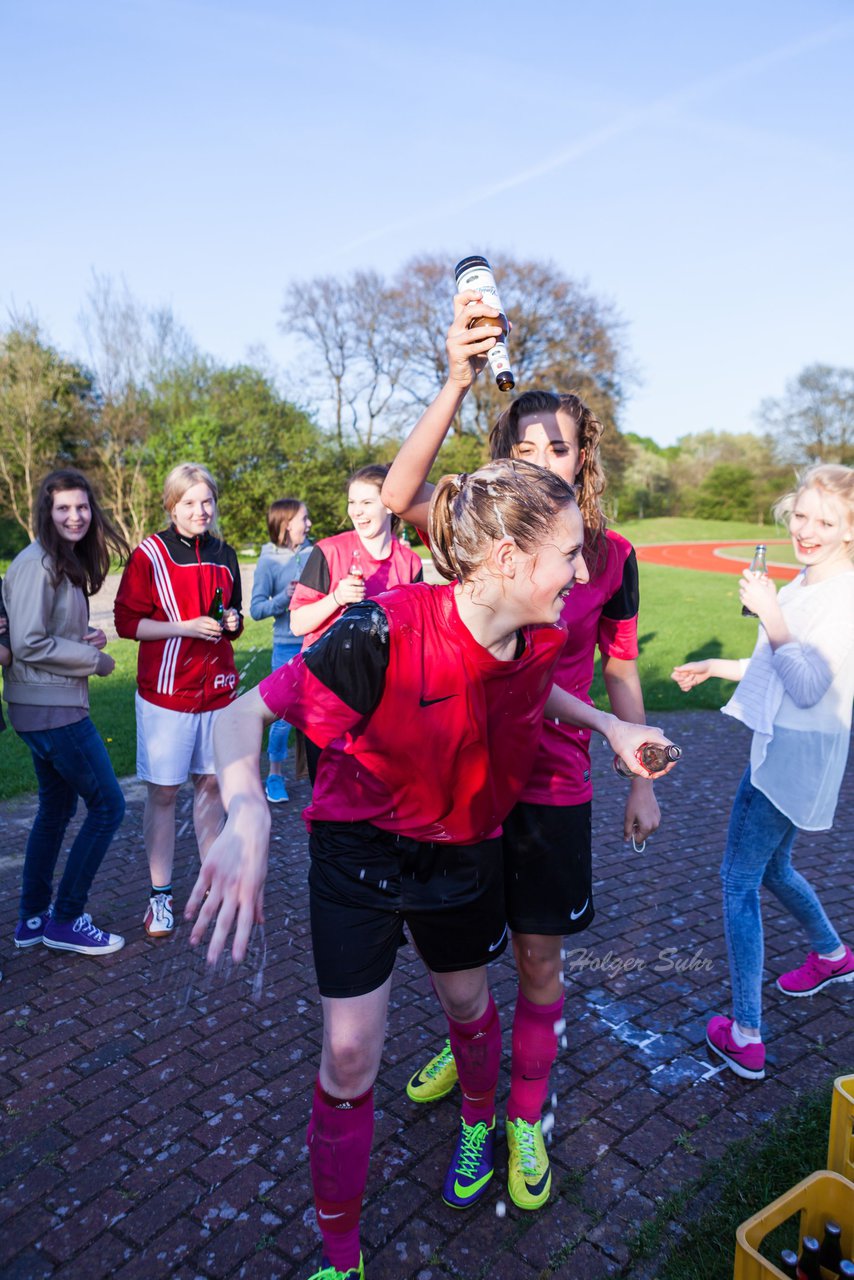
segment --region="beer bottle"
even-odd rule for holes
[[[780,1256],[780,1261],[779,1265],[784,1274],[792,1280],[797,1280],[797,1255],[794,1251],[787,1249],[783,1249]]]
[[[350,565],[348,572],[348,576],[353,576],[364,580],[364,573],[361,561],[360,552],[357,547],[353,552]]]
[[[222,626],[224,614],[223,592],[221,587],[216,587],[212,602],[208,611],[208,616],[212,618]]]
[[[846,1260],[842,1260],[839,1265],[838,1275],[840,1280],[854,1280],[854,1261]]]
[[[798,1260],[798,1276],[805,1280],[822,1280],[820,1269],[819,1256],[820,1252],[818,1240],[810,1236],[803,1236],[801,1254]]]
[[[820,1265],[838,1274],[840,1264],[842,1260],[841,1235],[841,1226],[831,1219],[825,1222],[825,1230],[819,1257]]]
[[[682,749],[672,744],[668,746],[650,742],[641,745],[635,753],[636,759],[646,768],[649,773],[656,773],[665,768],[668,763],[681,759]],[[640,775],[634,774],[624,762],[620,756],[614,755],[613,766],[616,772],[624,777],[633,778]]]
[[[765,574],[767,571],[766,554],[767,550],[766,544],[756,544],[755,551],[750,566],[750,571]],[[742,616],[749,617],[754,617],[758,616],[754,612],[743,605],[741,610]]]
[[[509,329],[509,324],[501,302],[492,270],[487,259],[479,255],[473,255],[460,261],[455,268],[455,278],[458,290],[473,290],[481,292],[484,303],[497,309],[500,313],[499,318],[480,317],[473,319],[468,327],[485,325],[500,324],[506,339]],[[512,390],[516,385],[510,362],[506,340],[498,340],[486,355],[499,389],[504,392]]]

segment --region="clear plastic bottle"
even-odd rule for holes
[[[664,769],[668,764],[681,758],[682,750],[674,744],[666,746],[656,743],[649,742],[641,745],[635,753],[636,758],[650,774],[657,773]],[[629,778],[640,776],[632,772],[619,755],[614,755],[613,766],[616,772],[622,776]]]
[[[755,550],[750,566],[750,572],[767,573],[767,548],[766,544],[757,544]],[[743,605],[741,610],[742,616],[749,617],[757,617],[755,613]]]
[[[504,332],[505,340],[496,342],[486,355],[499,389],[506,392],[515,388],[515,379],[510,362],[506,339],[509,329],[509,324],[499,296],[493,272],[487,259],[479,255],[472,255],[460,261],[455,268],[455,278],[458,290],[472,290],[481,292],[484,302],[500,311],[498,321]],[[493,318],[479,317],[471,321],[470,327],[497,323]]]

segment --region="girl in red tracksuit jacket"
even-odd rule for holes
[[[183,463],[171,471],[164,484],[163,506],[172,521],[168,529],[148,537],[133,553],[123,575],[115,603],[115,619],[118,635],[139,641],[137,712],[137,774],[147,784],[144,835],[152,886],[143,925],[150,936],[167,936],[173,929],[172,886],[177,792],[191,774],[194,787],[193,821],[202,859],[224,821],[214,764],[211,728],[217,715],[236,695],[238,680],[231,643],[242,630],[240,573],[235,550],[210,531],[216,522],[217,486],[207,468]]]

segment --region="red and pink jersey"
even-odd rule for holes
[[[565,637],[562,625],[525,628],[520,634],[520,653],[511,661],[498,661],[475,640],[458,616],[453,585],[431,586],[421,584],[398,588],[353,608],[312,647],[265,679],[258,688],[269,710],[304,731],[321,750],[312,802],[305,812],[306,821],[363,822],[419,840],[470,844],[495,835],[525,785],[543,728],[543,712]]]
[[[596,648],[603,654],[626,660],[636,659],[638,655],[637,632],[638,593],[636,560],[631,543],[610,529],[606,534],[608,555],[603,569],[589,583],[576,585],[571,592],[562,611],[562,620],[567,628],[567,638],[555,672],[555,684],[591,705],[590,689],[593,680]],[[577,805],[592,799],[589,746],[591,731],[547,720],[534,766],[521,795],[522,801],[551,805]]]
[[[319,541],[315,545],[303,570],[290,603],[291,611],[320,600],[334,590],[338,583],[348,575],[356,551],[362,570],[367,598],[372,599],[392,587],[421,581],[423,566],[421,557],[393,537],[389,556],[383,560],[377,560],[369,554],[354,529]],[[306,634],[303,640],[303,649],[307,648],[343,614],[344,608],[340,608],[315,629]]]
[[[242,597],[238,559],[232,547],[207,533],[199,538],[185,538],[172,528],[146,538],[133,552],[121,579],[113,611],[118,635],[135,640],[140,621],[147,618],[157,621],[189,620],[208,614],[217,588],[221,588],[224,608],[241,611]],[[236,696],[238,679],[231,645],[242,629],[242,621],[237,631],[227,632],[215,643],[185,635],[140,641],[138,659],[138,692],[143,699],[161,707],[184,712],[212,711],[225,705]]]

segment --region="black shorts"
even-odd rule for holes
[[[397,950],[405,942],[404,923],[408,926],[413,942],[429,968],[440,973],[476,968],[501,955],[507,946],[500,838],[469,845],[424,843],[381,830],[366,822],[342,823],[313,822],[309,843],[311,862],[309,877],[312,944],[319,991],[322,996],[344,998],[368,993],[380,987],[392,972]]]
[[[504,880],[508,922],[514,932],[548,935],[566,935],[587,929],[594,917],[592,887],[591,802],[570,806],[556,806],[518,802],[503,825]]]

